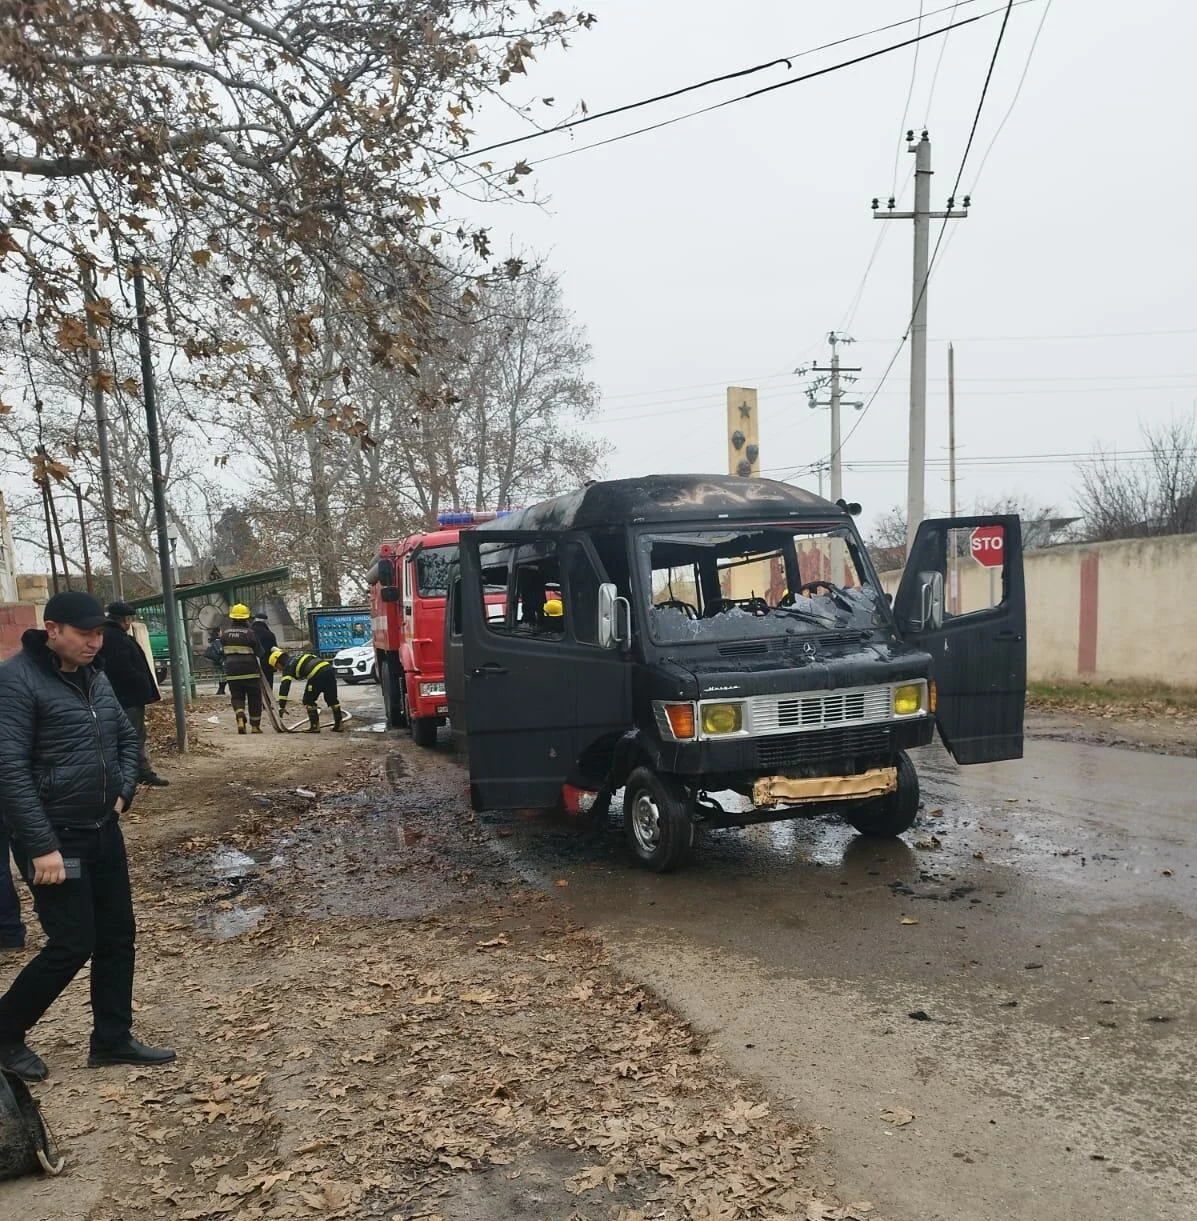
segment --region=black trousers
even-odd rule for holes
[[[123,706],[123,710],[136,731],[140,742],[139,777],[143,779],[153,772],[146,749],[146,742],[147,738],[145,722],[145,705],[135,705],[133,706]]]
[[[12,947],[23,946],[25,942],[25,927],[21,919],[21,910],[19,898],[13,882],[10,861],[8,832],[0,821],[0,946]]]
[[[245,709],[247,702],[250,719],[256,723],[262,718],[262,692],[258,676],[248,678],[228,678],[228,684],[232,707],[238,711]]]
[[[91,960],[92,1049],[113,1047],[129,1035],[132,1024],[132,995],[135,959],[135,925],[127,858],[123,836],[115,817],[109,817],[98,829],[57,831],[63,857],[81,860],[81,877],[55,885],[31,885],[35,908],[46,937],[44,947],[23,969],[0,1000],[0,1043],[20,1043],[87,961]],[[30,860],[23,848],[14,842],[13,853],[23,877],[31,875]]]
[[[314,707],[319,697],[323,696],[327,706],[331,708],[338,703],[338,696],[336,675],[332,667],[328,666],[315,675],[308,683],[304,693],[302,702],[306,705]]]

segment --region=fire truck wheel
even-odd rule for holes
[[[438,723],[436,717],[411,717],[409,722],[411,735],[415,743],[422,747],[432,747],[436,745]]]
[[[387,724],[391,727],[400,728],[405,727],[407,723],[402,674],[396,676],[391,662],[384,660],[380,666],[380,679]]]
[[[862,835],[871,838],[892,838],[909,829],[917,819],[920,795],[919,781],[915,767],[906,753],[902,751],[897,758],[897,789],[883,798],[861,803],[845,812],[843,818]]]
[[[692,846],[694,837],[692,802],[685,788],[676,780],[656,774],[651,768],[642,766],[635,769],[625,783],[624,818],[626,840],[638,863],[656,872],[670,871],[683,863]]]

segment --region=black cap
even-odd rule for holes
[[[135,608],[127,602],[119,600],[111,603],[107,606],[107,614],[112,617],[116,618],[135,617],[137,612]]]
[[[44,606],[43,617],[45,621],[72,626],[80,630],[90,630],[102,626],[106,621],[102,604],[93,596],[81,591],[68,591],[53,595]]]

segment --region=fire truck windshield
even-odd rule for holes
[[[423,548],[416,555],[416,581],[418,594],[423,597],[447,597],[451,567],[457,560],[458,548],[455,544]]]

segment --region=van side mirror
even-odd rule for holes
[[[380,596],[382,601],[386,603],[392,603],[400,601],[400,591],[394,585],[387,585],[382,587]]]
[[[937,571],[920,573],[919,579],[920,597],[920,620],[914,626],[917,631],[937,630],[943,625],[944,615],[944,581],[943,574]]]
[[[604,648],[622,647],[630,641],[630,606],[627,599],[619,596],[616,585],[612,583],[605,583],[599,586],[597,632],[599,645]]]

